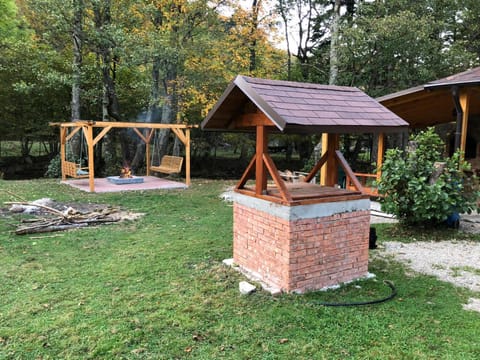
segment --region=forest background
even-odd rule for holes
[[[355,86],[375,97],[425,83],[478,65],[480,56],[480,2],[476,0],[253,0],[246,1],[199,0],[0,0],[0,144],[16,141],[21,145],[21,158],[8,159],[0,145],[0,163],[9,171],[12,161],[17,169],[24,164],[30,174],[39,159],[32,160],[32,145],[41,142],[46,151],[45,160],[50,161],[58,151],[58,133],[47,124],[78,119],[112,121],[140,121],[199,124],[233,78],[238,74],[276,79]],[[128,161],[134,169],[142,169],[145,149],[127,130],[110,133],[96,148],[96,164],[103,172],[110,173],[120,163]],[[244,135],[209,133],[197,131],[193,135],[193,159],[213,157],[224,147],[234,148],[240,164],[247,159],[248,151],[253,150],[252,139]],[[308,160],[318,139],[290,136],[281,140],[288,160],[294,148],[302,163]],[[182,153],[181,145],[167,132],[162,132],[157,139],[159,153]],[[352,142],[361,144],[358,138],[344,138],[345,149],[354,153],[358,150]],[[74,153],[78,151],[82,144],[73,142]]]

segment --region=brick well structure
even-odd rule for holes
[[[319,289],[366,276],[368,271],[369,212],[370,202],[367,198],[338,202],[328,202],[296,206],[287,206],[235,193],[234,200],[234,255],[234,263],[253,279],[261,281],[269,287],[288,292],[302,292]]]
[[[227,131],[256,132],[255,153],[235,187],[234,206],[234,262],[248,276],[263,283],[268,287],[288,292],[302,292],[319,289],[367,276],[368,262],[370,194],[375,192],[364,188],[340,151],[340,134],[365,133],[378,133],[377,167],[381,168],[384,149],[384,133],[405,131],[409,124],[357,88],[255,78],[238,75],[229,85],[201,124],[202,129],[212,131]],[[297,183],[290,182],[277,168],[269,152],[269,133],[294,134],[322,134],[322,150],[320,158],[304,178]],[[345,173],[346,189],[340,189],[339,168]],[[373,174],[357,174],[366,179]],[[320,180],[319,184],[314,181],[318,173]],[[379,172],[372,177],[381,176]]]

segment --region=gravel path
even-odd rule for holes
[[[464,287],[476,292],[480,292],[480,243],[476,242],[460,241],[443,241],[441,242],[419,242],[411,243],[389,242],[384,243],[384,249],[380,251],[380,255],[393,255],[395,259],[405,263],[413,270],[420,273],[436,276],[439,280],[450,282],[458,286]],[[480,311],[480,299],[472,298],[464,308],[471,310]]]

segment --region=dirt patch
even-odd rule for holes
[[[480,243],[467,241],[443,241],[441,242],[419,242],[411,243],[389,242],[384,243],[384,248],[379,250],[378,255],[382,256],[389,255],[406,264],[416,272],[435,276],[441,280],[449,282],[458,286],[467,288],[475,292],[480,293]],[[470,310],[480,311],[480,299],[472,298],[463,308]]]

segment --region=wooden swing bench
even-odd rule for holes
[[[166,155],[164,156],[163,156],[159,165],[157,166],[150,166],[150,170],[156,172],[167,174],[173,174],[180,173],[182,168],[183,161],[183,157],[182,157]]]
[[[67,161],[63,161],[62,166],[62,170],[65,175],[70,177],[77,178],[89,178],[88,167],[80,167],[80,165],[73,162]]]

